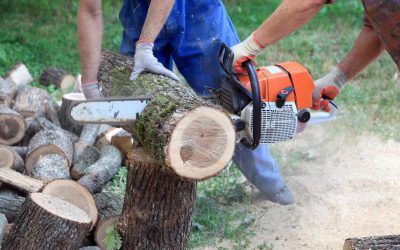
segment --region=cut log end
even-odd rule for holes
[[[0,168],[11,168],[12,164],[13,166],[14,159],[12,151],[9,148],[5,147],[0,147],[0,156],[1,154],[0,161]]]
[[[199,180],[207,179],[216,175],[221,171],[231,159],[234,150],[235,140],[235,131],[231,121],[228,116],[221,111],[214,108],[206,107],[200,107],[195,109],[181,119],[176,126],[170,140],[167,150],[167,154],[166,161],[167,165],[172,167],[177,174],[190,179]]]
[[[26,127],[25,121],[23,117],[14,111],[6,107],[0,107],[0,144],[7,145],[13,145],[19,142],[23,139],[25,133]]]
[[[117,226],[119,220],[119,216],[114,216],[100,221],[96,227],[94,235],[95,241],[98,246],[102,249],[106,249],[106,247],[104,241],[104,240],[106,236],[107,229],[113,226]]]
[[[55,154],[48,154],[46,155],[40,156],[35,164],[32,169],[32,177],[38,179],[47,181],[51,181],[57,179],[69,179],[70,175],[69,168],[67,161],[62,156]]]

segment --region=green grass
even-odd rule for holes
[[[1,0],[0,5],[0,75],[4,74],[14,63],[21,61],[25,63],[36,80],[44,67],[53,66],[62,68],[74,74],[79,72],[79,57],[77,48],[76,19],[78,1],[44,0],[31,1],[27,0]],[[322,76],[344,57],[351,47],[362,25],[362,6],[358,0],[346,0],[326,7],[316,16],[312,22],[276,44],[267,48],[257,59],[258,65],[267,65],[290,60],[298,61],[308,67],[316,79]],[[244,190],[240,181],[241,173],[231,165],[219,176],[207,181],[199,183],[191,242],[191,248],[203,248],[208,245],[221,249],[221,241],[229,241],[233,248],[245,249],[254,233],[255,225],[249,206],[251,198]],[[399,79],[395,77],[398,69],[386,54],[372,65],[344,89],[336,101],[340,108],[340,115],[347,125],[345,129],[350,129],[357,133],[372,131],[385,138],[400,140],[400,111],[397,107],[400,103],[400,88]],[[248,36],[280,4],[279,0],[226,0],[227,9],[242,39]],[[108,0],[103,2],[105,26],[103,47],[118,51],[122,31],[118,18],[119,9],[122,1]],[[107,185],[108,189],[123,193],[125,189],[126,168],[121,168],[119,174]],[[60,92],[51,86],[46,89],[59,99]],[[273,249],[268,242],[259,245],[256,249]],[[35,81],[34,86],[40,86]]]

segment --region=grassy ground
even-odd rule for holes
[[[36,80],[45,66],[57,66],[73,73],[79,73],[79,60],[77,47],[76,26],[77,1],[45,0],[32,1],[28,0],[1,0],[0,5],[0,75],[4,74],[15,62],[22,61],[26,64]],[[307,66],[315,78],[321,77],[333,67],[349,50],[362,24],[362,7],[358,0],[347,0],[324,8],[311,23],[268,49],[257,58],[258,65],[267,65],[289,60],[295,60]],[[220,176],[199,184],[199,188],[194,217],[194,226],[190,247],[218,246],[222,240],[231,242],[233,247],[243,250],[250,239],[255,228],[253,215],[248,208],[251,198],[240,183],[241,175],[235,167],[230,166]],[[400,103],[400,86],[396,68],[389,57],[385,55],[361,74],[348,86],[344,88],[337,102],[341,109],[340,119],[344,119],[348,125],[346,129],[350,129],[357,133],[368,131],[376,132],[383,137],[399,140],[400,112],[397,108]],[[228,0],[226,1],[228,11],[241,37],[245,39],[278,5],[280,0]],[[104,1],[105,26],[104,47],[118,51],[122,31],[118,19],[118,13],[121,1]],[[117,177],[107,186],[111,189],[123,192],[126,169],[122,169]],[[266,243],[259,246],[258,249],[271,249],[270,245]],[[51,86],[49,91],[59,95]]]

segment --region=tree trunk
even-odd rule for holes
[[[90,217],[92,221],[92,226],[94,226],[97,221],[98,217],[98,210],[93,196],[82,186],[75,182],[71,180],[57,180],[52,182],[51,182],[43,189],[42,193],[52,195],[62,199],[78,207],[87,213]]]
[[[92,194],[100,192],[105,184],[114,177],[122,163],[122,157],[120,151],[112,145],[106,145],[101,149],[100,156],[99,160],[90,166],[84,171],[84,175],[80,178],[78,182],[89,190]]]
[[[21,196],[8,194],[0,194],[0,213],[5,215],[9,223],[12,223],[15,219],[17,214],[25,200],[25,198]]]
[[[400,249],[400,235],[391,235],[389,236],[380,236],[370,237],[356,238],[346,239],[344,245],[343,250],[371,250],[369,249],[378,250],[396,250]]]
[[[39,192],[43,188],[45,183],[44,182],[19,173],[11,169],[4,168],[0,168],[0,182],[2,182],[10,185],[11,186],[15,187],[22,191],[27,192]]]
[[[103,219],[115,216],[117,216],[121,215],[123,207],[124,199],[123,201],[123,196],[114,192],[104,191],[100,193],[99,193],[94,196],[99,213],[99,220],[103,220]]]
[[[235,141],[235,131],[229,116],[216,106],[203,100],[182,84],[163,76],[148,73],[142,74],[134,81],[128,81],[132,68],[131,58],[106,51],[103,51],[98,77],[105,96],[136,96],[147,95],[152,97],[147,106],[138,119],[133,125],[125,128],[129,132],[134,133],[144,148],[150,151],[159,164],[165,165],[171,168],[179,175],[190,179],[199,180],[210,178],[219,173],[231,159],[234,151]]]
[[[84,151],[87,147],[91,147],[94,145],[100,126],[99,124],[85,124],[83,128],[79,138],[79,140],[74,146],[74,157],[73,162],[76,162],[80,157]]]
[[[33,78],[29,72],[27,68],[24,64],[20,63],[17,63],[7,74],[6,72],[5,78],[7,81],[15,83],[15,84],[17,87],[26,85],[32,82],[33,80]]]
[[[40,159],[42,157],[49,154],[56,154],[62,157],[61,162],[66,167],[69,177],[69,168],[71,165],[73,153],[73,147],[71,142],[69,136],[62,132],[58,130],[42,130],[35,135],[31,140],[28,147],[28,154],[26,158],[25,167],[28,175],[32,177],[32,171],[33,169]],[[41,171],[36,168],[36,173]],[[42,167],[45,165],[41,164],[39,165]],[[54,175],[55,178],[60,175]],[[66,171],[62,171],[63,173]]]
[[[126,190],[123,210],[120,222],[120,231],[122,235],[123,249],[187,249],[191,230],[191,219],[195,201],[196,193],[196,181],[192,181],[184,179],[169,171],[162,171],[161,166],[153,159],[151,155],[140,148],[136,148],[130,155],[128,165],[127,185]]]
[[[89,231],[92,224],[90,217],[82,210],[74,205],[54,196],[38,193],[34,193],[29,195],[18,214],[13,226],[9,234],[5,239],[3,243],[3,249],[47,249],[78,249]]]
[[[17,88],[14,82],[11,82],[7,81],[0,77],[0,106],[5,106],[10,107],[15,96],[17,89]]]
[[[84,173],[87,168],[98,160],[100,156],[100,153],[98,149],[94,147],[86,147],[86,148],[80,156],[77,162],[74,163],[72,168],[70,172],[71,178],[75,180],[79,180],[79,179]]]
[[[5,106],[0,106],[0,144],[7,145],[12,145],[16,144],[22,140],[25,134],[26,128],[25,120],[20,114],[9,108]]]
[[[9,168],[18,172],[21,173],[24,171],[24,162],[17,152],[14,151],[11,147],[0,145],[0,168]]]
[[[75,77],[69,74],[63,70],[62,69],[54,68],[45,68],[39,78],[39,83],[44,86],[48,86],[51,84],[55,85],[57,88],[61,89],[62,92],[70,92],[74,87],[75,81]]]
[[[59,117],[61,125],[62,128],[73,133],[77,135],[80,135],[83,128],[83,125],[77,125],[67,118],[70,111],[71,102],[79,100],[85,100],[84,94],[80,93],[69,93],[63,95],[62,100],[61,108],[60,110]]]
[[[55,103],[48,94],[47,92],[41,89],[32,87],[31,89],[27,87],[18,92],[14,105],[14,110],[21,114],[22,116],[27,117],[33,116],[35,115],[39,116],[43,116],[50,120],[53,123],[58,126],[60,126],[60,124],[55,107]]]

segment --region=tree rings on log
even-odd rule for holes
[[[12,227],[9,234],[5,239],[2,245],[3,249],[79,249],[81,243],[85,238],[90,229],[92,223],[91,219],[87,213],[76,206],[57,197],[41,193],[31,193],[22,206]]]
[[[25,135],[26,127],[25,121],[23,117],[19,114],[13,110],[3,105],[0,109],[0,144],[7,145],[13,145],[21,141]]]
[[[42,193],[52,195],[60,198],[73,204],[81,209],[87,213],[90,217],[92,221],[92,226],[94,226],[97,221],[98,216],[98,212],[94,198],[88,191],[87,189],[76,182],[71,180],[57,180],[52,182],[51,182],[43,189]]]
[[[47,155],[40,156],[37,160],[32,169],[31,176],[34,178],[46,181],[50,181],[58,179],[69,179],[70,175],[69,166],[62,156],[55,154],[45,154]]]
[[[106,236],[107,229],[113,226],[117,227],[118,222],[119,220],[119,216],[115,216],[113,217],[107,218],[105,219],[100,221],[96,226],[96,228],[94,234],[94,238],[97,245],[102,249],[106,249],[106,247],[104,241],[104,240]]]

